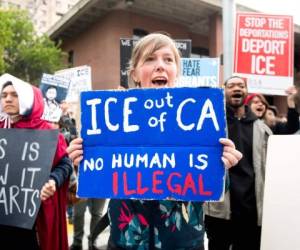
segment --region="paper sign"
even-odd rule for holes
[[[83,66],[82,66],[71,68],[66,69],[55,72],[55,75],[57,75],[65,77],[65,78],[70,80],[70,85],[67,97],[66,96],[66,101],[69,102],[73,102],[78,103],[80,94],[83,91],[88,91],[92,89],[91,68],[90,66],[85,65]]]
[[[237,13],[234,64],[234,72],[247,79],[248,89],[249,93],[258,93],[274,95],[285,95],[285,91],[288,87],[293,85],[294,51],[294,41],[293,20],[292,16],[274,15],[270,15],[258,13]]]
[[[180,76],[176,82],[176,87],[219,87],[219,69],[220,65],[219,58],[181,58],[181,72]]]

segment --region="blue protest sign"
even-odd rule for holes
[[[117,198],[156,199],[171,199],[200,201],[209,200],[219,200],[223,194],[224,186],[224,168],[221,159],[223,149],[218,139],[226,136],[226,127],[224,101],[224,94],[222,89],[200,88],[167,88],[163,89],[135,89],[124,91],[90,91],[81,93],[81,135],[83,139],[84,159],[80,162],[79,175],[78,196],[83,197]]]
[[[180,76],[177,81],[176,86],[181,87],[219,87],[219,69],[220,65],[219,58],[181,58],[181,72]]]

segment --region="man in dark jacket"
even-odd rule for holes
[[[262,120],[258,119],[244,103],[247,93],[247,86],[245,80],[240,77],[234,76],[225,81],[226,110],[227,112],[228,136],[235,143],[236,147],[243,155],[242,159],[235,168],[229,170],[229,190],[225,195],[224,202],[206,204],[206,215],[205,222],[207,235],[209,242],[209,250],[224,250],[228,249],[237,250],[260,250],[260,240],[264,178],[265,158],[267,141],[268,137],[272,132]]]

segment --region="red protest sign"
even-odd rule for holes
[[[293,21],[292,16],[271,15],[256,13],[238,13],[236,21],[235,52],[234,57],[234,72],[248,78],[249,88],[249,92],[260,92],[266,94],[283,94],[285,89],[293,83],[293,74],[294,40]]]

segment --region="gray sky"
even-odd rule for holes
[[[248,6],[254,9],[258,10],[267,14],[293,15],[294,24],[295,23],[299,25],[300,25],[300,1],[298,0],[236,0],[236,3],[240,3],[243,5]]]

